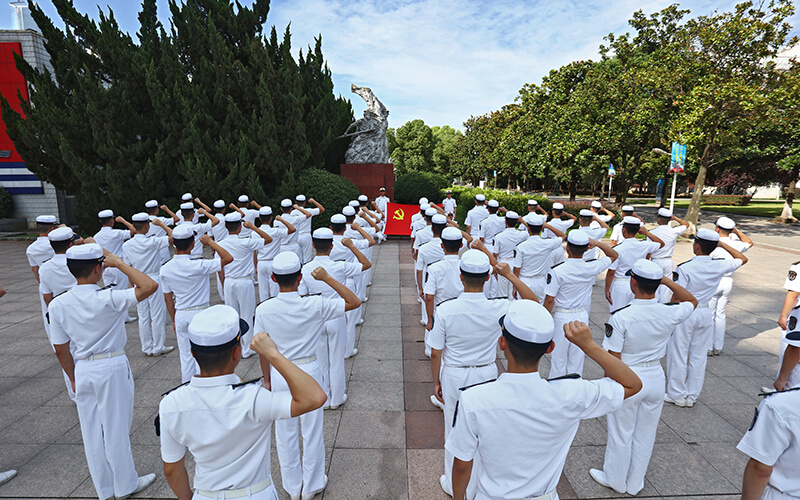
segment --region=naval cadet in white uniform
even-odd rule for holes
[[[486,197],[482,194],[477,194],[475,197],[475,206],[467,212],[465,220],[466,230],[474,239],[481,237],[480,230],[480,224],[489,214],[485,204],[486,202]]]
[[[442,248],[444,252],[442,259],[429,265],[427,276],[423,286],[424,299],[429,316],[429,320],[426,326],[426,331],[430,331],[433,326],[433,318],[436,307],[443,302],[458,297],[463,291],[463,285],[459,268],[459,253],[462,248],[472,243],[472,238],[465,232],[454,226],[443,228],[440,239]],[[473,249],[486,248],[482,243],[475,242]]]
[[[697,306],[697,300],[685,289],[664,276],[660,266],[648,260],[640,259],[635,262],[630,271],[631,275],[630,285],[635,297],[631,304],[613,313],[605,327],[605,336],[603,347],[630,367],[642,381],[642,390],[631,398],[627,398],[620,409],[607,415],[608,438],[603,468],[590,470],[591,477],[604,486],[612,488],[619,493],[638,494],[644,487],[644,481],[655,441],[657,429],[664,401],[665,375],[659,360],[665,356],[668,342],[676,325],[686,320]],[[660,304],[654,296],[661,283],[673,292],[675,302]]]
[[[540,300],[544,300],[547,273],[551,267],[552,258],[555,251],[565,253],[562,246],[566,236],[563,230],[546,222],[546,217],[533,213],[529,213],[521,219],[529,231],[530,236],[516,247],[513,265],[514,274],[520,277],[523,282],[530,287]],[[554,236],[550,238],[545,238],[541,235],[545,229]]]
[[[519,220],[519,216],[515,211],[510,211],[505,214],[505,222],[506,228],[494,238],[494,243],[493,253],[498,262],[510,264],[508,266],[513,266],[517,245],[526,240],[529,235],[526,228],[518,229]],[[502,276],[498,276],[497,280],[496,297],[512,298],[513,288],[508,280]]]
[[[127,339],[124,322],[126,313],[129,308],[156,292],[158,286],[156,282],[123,262],[121,258],[104,250],[96,242],[70,247],[66,252],[67,265],[77,281],[77,285],[50,303],[51,338],[61,365],[73,384],[86,457],[91,477],[99,499],[125,498],[148,487],[156,479],[154,474],[138,477],[134,465],[129,436],[133,416],[134,388],[133,376],[124,350]],[[96,283],[101,279],[103,267],[112,267],[120,270],[135,287],[126,289],[101,289]]]
[[[415,264],[415,273],[418,294],[421,299],[421,318],[420,322],[423,326],[427,325],[429,318],[423,288],[427,279],[428,267],[432,264],[441,260],[444,256],[444,251],[442,245],[441,234],[444,228],[447,226],[448,220],[446,216],[438,213],[431,217],[431,225],[427,226],[430,230],[431,238],[426,242],[419,246],[417,250],[417,258]],[[419,236],[414,244],[421,241]]]
[[[446,197],[442,201],[442,207],[447,217],[452,220],[456,220],[457,208],[457,199],[453,198],[453,194],[451,189],[446,189]]]
[[[270,451],[272,421],[298,416],[320,407],[325,401],[324,394],[314,379],[282,356],[266,332],[257,333],[248,347],[255,351],[280,373],[287,382],[290,391],[274,393],[264,388],[258,379],[242,382],[234,372],[241,359],[241,340],[247,326],[230,306],[215,305],[197,314],[189,325],[189,338],[192,352],[200,367],[200,373],[192,377],[189,383],[166,394],[159,406],[159,426],[162,458],[167,482],[179,500],[245,498],[256,500],[277,500],[278,496],[270,475]],[[195,471],[192,488],[185,465],[187,450],[194,457]]]
[[[576,222],[577,218],[568,212],[564,212],[564,205],[560,203],[554,203],[551,213],[552,217],[548,224],[552,227],[557,229],[565,234]],[[554,248],[551,254],[551,266],[559,264],[565,260],[565,253],[563,248]],[[542,232],[542,237],[547,239],[556,238],[556,234],[549,229],[545,228]],[[566,216],[566,220],[561,218]]]
[[[647,230],[640,219],[632,216],[624,217],[622,230],[623,240],[614,246],[614,250],[619,254],[619,258],[610,266],[606,276],[605,291],[610,311],[613,312],[629,304],[634,299],[629,282],[630,278],[627,272],[636,261],[646,257],[664,246],[664,242]],[[641,241],[636,239],[637,234],[643,234],[647,239]]]
[[[123,256],[123,243],[129,239],[135,234],[135,230],[133,226],[121,216],[115,217],[113,211],[109,209],[104,209],[97,214],[102,228],[94,235],[94,240],[104,249],[118,256]],[[128,288],[128,283],[123,273],[118,269],[111,267],[107,267],[103,273],[103,282],[105,286],[112,285],[114,289],[119,290]],[[115,222],[125,225],[127,229],[113,229]],[[129,316],[127,321],[132,320]]]
[[[302,261],[304,264],[310,261],[313,257],[311,236],[312,218],[325,212],[325,208],[313,198],[307,200],[305,195],[296,195],[295,202],[299,208],[294,210],[290,214],[300,222],[296,227],[298,234],[298,242],[302,257]],[[305,215],[298,209],[301,208],[312,215],[309,217],[301,217]],[[314,208],[305,207],[307,202],[313,204]]]
[[[668,208],[660,208],[657,213],[657,220],[658,226],[650,232],[658,237],[664,242],[664,246],[657,250],[651,254],[651,260],[660,266],[664,272],[664,276],[671,278],[674,267],[673,256],[674,250],[678,237],[684,233],[688,228],[688,222],[675,216]],[[660,286],[656,296],[659,302],[666,303],[670,301],[671,293],[670,289],[663,285]],[[673,221],[678,224],[674,226],[670,225]]]
[[[40,215],[36,217],[36,224],[38,236],[26,249],[26,257],[38,284],[39,280],[38,269],[44,262],[53,257],[54,253],[47,236],[49,232],[56,228],[57,220],[55,216],[51,215]],[[44,318],[45,310],[44,305],[42,303],[42,314]]]
[[[238,207],[231,204],[231,208],[238,211],[242,214],[243,221],[254,222],[259,215],[258,208],[249,208],[256,205],[250,200],[248,195],[243,194],[238,197]],[[252,232],[250,228],[243,227],[241,233],[242,235],[249,236]]]
[[[611,235],[609,237],[613,245],[620,243],[624,238],[622,232],[623,222],[621,221],[614,225],[612,229]],[[635,210],[633,206],[628,205],[624,205],[621,209],[623,219],[626,217],[635,217],[640,219],[643,225],[644,224],[643,220],[635,214]]]
[[[797,275],[800,271],[800,262],[795,262],[790,269],[784,287],[787,291],[778,322],[782,332],[779,354],[780,364],[777,376],[772,388],[762,387],[762,392],[770,392],[774,390],[780,390],[790,387],[800,386],[800,280]]]
[[[270,235],[272,242],[261,247],[257,254],[257,271],[258,281],[259,301],[262,302],[277,295],[278,291],[278,285],[271,279],[272,269],[272,262],[275,257],[280,251],[284,241],[288,239],[289,235],[295,233],[296,229],[294,225],[280,215],[273,217],[273,212],[270,206],[259,206],[259,218],[261,222],[260,229]],[[275,221],[280,222],[282,225],[275,225]]]
[[[149,230],[146,236],[164,236],[167,234],[165,229],[156,224],[152,222],[157,219],[161,221],[165,225],[171,227],[181,221],[176,214],[175,214],[165,205],[160,206],[156,200],[150,200],[145,203],[145,210],[149,216],[150,222],[151,222]],[[164,249],[162,249],[162,255],[161,264],[165,263],[171,258],[169,249],[169,245]],[[158,216],[159,208],[165,211],[170,217],[162,217]]]
[[[511,302],[507,314],[501,319],[502,335],[498,342],[508,361],[508,371],[500,375],[496,381],[463,388],[453,418],[445,449],[454,455],[452,486],[455,500],[465,498],[474,460],[480,456],[482,467],[477,472],[477,500],[505,498],[547,500],[559,500],[556,488],[562,473],[567,455],[581,420],[599,417],[621,408],[624,399],[635,395],[643,387],[636,374],[622,362],[593,342],[590,328],[582,322],[571,322],[564,328],[567,337],[605,370],[606,379],[587,381],[569,377],[550,381],[541,378],[538,372],[539,361],[544,354],[552,349],[554,323],[548,312],[538,303],[527,300]]]

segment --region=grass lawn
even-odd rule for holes
[[[746,206],[708,205],[701,205],[702,210],[743,215],[771,217],[776,217],[780,215],[784,204],[783,200],[753,200]],[[675,199],[675,207],[683,209],[689,208],[690,199]],[[793,213],[795,217],[800,218],[800,204],[796,203],[793,206]],[[645,203],[652,204],[657,204],[657,201],[649,200]]]

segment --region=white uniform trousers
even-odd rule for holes
[[[259,492],[253,493],[244,497],[250,500],[278,500],[279,498],[274,484],[270,484],[267,488]],[[195,491],[192,497],[192,500],[204,500],[215,499],[215,497],[202,495]],[[225,491],[216,492],[216,499],[222,500],[231,497],[224,497]]]
[[[707,360],[707,352],[711,345],[712,325],[712,316],[707,304],[700,304],[684,323],[677,325],[669,341],[667,353],[667,394],[671,399],[690,398],[695,401],[699,396],[703,385]]]
[[[709,307],[712,312],[713,322],[713,335],[710,349],[722,350],[724,345],[726,326],[726,307],[731,295],[733,284],[733,276],[723,276],[714,295],[709,303]]]
[[[230,277],[226,277],[224,282],[225,298],[225,304],[236,310],[242,320],[246,322],[248,326],[248,331],[242,336],[242,356],[247,357],[251,356],[255,353],[249,347],[254,334],[253,329],[255,309],[256,305],[254,284],[252,278],[248,277],[244,278]]]
[[[224,301],[224,291],[222,283],[219,277],[219,273],[215,273],[215,275],[217,286],[218,296],[219,294],[220,299]]]
[[[191,352],[191,347],[188,335],[188,328],[192,319],[199,310],[177,310],[175,314],[175,323],[176,339],[180,357],[181,379],[182,383],[189,382],[194,375],[200,373],[199,367],[196,362]]]
[[[545,296],[546,275],[540,275],[538,276],[520,276],[520,280],[530,288],[539,300],[540,304],[542,302]]]
[[[655,258],[650,260],[662,267],[663,275],[671,279],[674,268],[674,263],[672,257],[665,257],[663,258]],[[671,290],[664,285],[660,285],[657,290],[656,297],[659,303],[666,303],[670,301],[672,294]]]
[[[459,367],[443,365],[440,372],[440,379],[444,404],[444,437],[446,441],[454,425],[454,417],[457,403],[460,398],[460,388],[498,378],[498,372],[496,362],[480,367]],[[473,499],[476,493],[477,483],[481,464],[477,454],[474,461],[470,482],[467,488],[466,499]],[[445,449],[444,473],[447,485],[452,485],[452,470],[454,459],[453,455]]]
[[[47,314],[48,309],[41,294],[39,294],[42,316],[45,330],[48,340],[52,346],[52,342],[50,341],[49,318]],[[71,400],[75,401],[75,394],[72,388],[71,383],[66,373],[62,368],[62,372],[67,390],[69,396]],[[55,353],[55,347],[53,347],[54,351]]]
[[[789,388],[796,387],[800,386],[800,363],[797,364],[790,373],[788,378],[786,387]],[[786,349],[788,345],[785,341],[781,341],[779,351],[779,371],[782,364]],[[785,331],[781,331],[782,335],[785,336]]]
[[[609,485],[618,492],[635,495],[643,489],[645,475],[651,456],[655,441],[657,429],[664,401],[665,374],[660,364],[655,360],[653,367],[634,366],[630,367],[641,379],[643,386],[641,391],[624,401],[620,409],[607,415],[608,438],[603,469]]]
[[[300,416],[275,422],[276,447],[281,471],[283,489],[291,496],[300,495],[301,489],[305,492],[309,493],[323,488],[325,484],[325,448],[323,438],[323,410],[320,408]],[[275,369],[271,367],[271,387],[273,392],[289,391],[288,385],[285,380]],[[321,373],[317,361],[297,366],[310,375],[319,383],[321,379]],[[303,449],[302,463],[301,463],[299,434],[302,433]],[[298,422],[301,426],[298,433]]]
[[[610,288],[611,303],[609,306],[609,312],[614,312],[630,304],[635,297],[630,287],[630,277],[615,277]]]
[[[147,275],[159,285],[157,291],[142,301],[138,302],[137,306],[139,333],[142,349],[145,354],[158,354],[163,351],[166,338],[166,307],[164,295],[160,283],[160,277],[157,275]]]
[[[497,276],[496,285],[496,291],[494,297],[511,298],[513,290],[513,286],[511,282],[507,279],[501,276]],[[513,261],[503,260],[498,260],[498,262],[506,263],[513,268]]]
[[[558,308],[553,308],[554,334],[553,340],[555,345],[551,355],[551,367],[548,376],[550,378],[558,377],[573,373],[582,375],[585,357],[584,352],[577,346],[566,339],[563,327],[567,323],[574,321],[581,321],[588,324],[589,315],[586,310],[580,309],[562,310]]]
[[[317,360],[320,367],[322,381],[321,385],[328,397],[328,405],[337,406],[343,403],[345,392],[345,378],[344,358],[346,354],[347,334],[347,320],[343,317],[325,322],[324,331],[321,337],[317,353]]]
[[[87,463],[93,483],[99,498],[104,499],[116,496],[120,497],[131,493],[138,486],[138,477],[133,460],[129,435],[132,421],[134,396],[134,383],[127,356],[122,355],[99,360],[77,360],[75,368],[77,407]]]
[[[116,268],[104,268],[102,274],[104,286],[115,285],[110,288],[117,290],[123,290],[128,288],[128,277],[120,270]]]
[[[355,348],[356,338],[355,331],[356,323],[361,316],[361,306],[360,308],[345,312],[345,316],[347,327],[346,343],[345,352],[345,356],[350,356]],[[348,278],[346,281],[346,286],[352,291],[357,294],[355,287],[355,283],[353,279]]]
[[[279,287],[277,283],[272,280],[272,267],[273,259],[268,260],[259,260],[257,266],[258,285],[259,293],[259,303],[277,296],[279,292]]]
[[[300,250],[300,255],[301,263],[305,264],[309,262],[313,259],[313,252],[312,237],[310,232],[306,233],[298,233],[298,243]]]

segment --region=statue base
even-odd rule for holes
[[[385,187],[385,195],[391,200],[395,199],[393,190],[395,177],[393,164],[340,164],[340,175],[346,178],[352,182],[357,186],[361,193],[366,195],[372,200],[380,196],[380,188]]]

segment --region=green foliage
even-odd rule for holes
[[[392,128],[386,130],[390,156],[399,175],[414,171],[433,172],[448,176],[452,171],[451,164],[457,139],[461,136],[461,132],[448,126],[440,126],[428,127],[422,120],[418,119],[407,122],[396,130]]]
[[[453,192],[453,196],[457,201],[458,208],[457,213],[457,221],[463,226],[464,221],[467,212],[475,206],[475,196],[478,194],[484,194],[487,200],[493,199],[497,200],[499,204],[522,215],[528,213],[527,204],[529,199],[533,199],[537,200],[544,210],[550,211],[552,207],[552,203],[548,198],[536,195],[532,196],[516,193],[506,193],[505,191],[489,189],[471,188],[460,186],[454,186],[450,188]],[[446,189],[442,189],[439,196],[444,199]]]
[[[10,218],[13,213],[13,209],[14,205],[12,195],[4,188],[0,187],[0,219],[6,218]]]
[[[462,136],[462,132],[446,125],[444,126],[435,126],[431,128],[434,141],[433,161],[435,171],[440,174],[445,175],[449,175],[451,162],[456,150],[455,146],[458,138]]]
[[[295,190],[286,193],[284,197],[294,197],[295,193],[302,193],[308,198],[313,198],[327,209],[319,216],[315,216],[312,220],[313,229],[320,227],[328,227],[330,223],[330,216],[340,212],[351,200],[355,200],[360,194],[358,188],[348,179],[321,169],[307,169],[297,181]]]
[[[701,204],[707,205],[736,206],[745,206],[749,204],[751,197],[746,195],[703,195],[701,199]]]
[[[449,183],[447,179],[443,176],[438,174],[427,172],[410,172],[397,178],[394,185],[394,199],[397,203],[406,204],[417,204],[420,198],[425,197],[438,203],[444,197],[440,192],[447,187]]]

